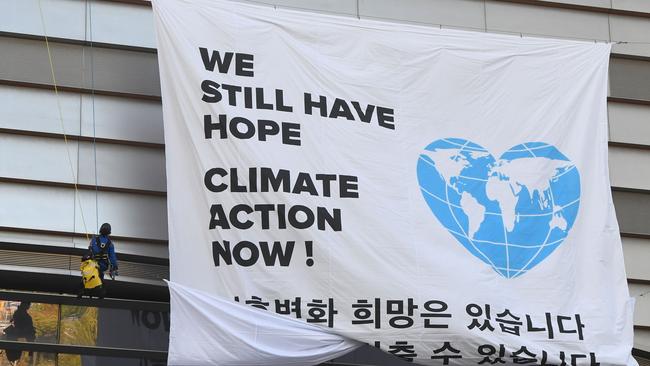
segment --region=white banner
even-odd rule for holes
[[[629,297],[608,175],[606,93],[610,44],[477,33],[365,20],[214,0],[154,0],[162,90],[166,148],[172,303],[170,365],[227,365],[316,364],[368,343],[405,360],[431,365],[460,364],[631,365],[633,301]]]

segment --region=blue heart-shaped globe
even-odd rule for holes
[[[417,167],[418,180],[424,199],[442,225],[471,253],[506,278],[513,278],[524,274],[549,256],[565,239],[574,223],[578,213],[580,198],[580,175],[573,163],[553,146],[542,142],[528,142],[515,146],[507,151],[497,160],[485,149],[475,143],[459,138],[447,138],[435,141],[426,147],[419,157]]]

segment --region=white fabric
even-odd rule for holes
[[[202,366],[210,364],[247,365],[252,366],[266,364],[270,358],[277,365],[302,365],[325,362],[359,347],[361,343],[346,339],[322,328],[291,319],[283,319],[279,322],[277,316],[257,309],[238,305],[203,292],[172,282],[168,282],[171,298],[172,315],[169,365],[193,365]]]
[[[633,300],[629,298],[618,230],[608,181],[606,93],[609,44],[468,32],[316,14],[217,0],[157,0],[153,1],[162,89],[166,148],[172,312],[169,364],[174,365],[204,364],[239,365],[316,364],[366,343],[422,364],[476,364],[488,357],[512,364],[527,356],[548,364],[567,364],[636,365],[631,355]],[[220,115],[264,123],[271,136],[238,138],[246,130],[205,130],[205,119],[217,125]],[[281,179],[280,170],[289,171],[289,193],[280,185],[262,193],[264,167]],[[300,205],[323,221],[301,229],[288,212]],[[244,97],[244,87],[261,88],[270,109]],[[320,304],[337,310],[323,323],[314,323]],[[305,94],[316,103],[324,96],[328,111],[305,107]],[[300,311],[282,315],[284,300],[298,302]],[[270,253],[274,240],[285,255],[285,265]],[[265,224],[261,204],[273,205]],[[323,179],[332,179],[329,192],[323,186]],[[294,219],[304,221],[308,215],[300,212]],[[368,319],[362,309],[372,305]]]

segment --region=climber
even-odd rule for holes
[[[94,236],[90,242],[89,249],[92,254],[93,259],[99,264],[99,274],[102,282],[104,278],[104,272],[108,270],[111,278],[113,278],[118,275],[118,264],[114,246],[110,238],[111,230],[111,225],[108,223],[103,223],[99,229],[100,236]]]

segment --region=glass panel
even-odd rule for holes
[[[650,227],[647,223],[650,222],[650,210],[647,209],[650,207],[650,194],[631,192],[614,191],[613,194],[613,199],[620,229],[621,232],[643,234],[650,234]]]
[[[6,301],[0,300],[0,327],[3,331],[3,339],[8,340],[33,341],[47,343],[56,343],[58,329],[57,324],[59,305],[51,304],[34,303],[15,301]]]
[[[59,314],[59,305],[53,304],[34,303],[15,301],[6,301],[0,300],[0,330],[2,330],[2,339],[6,340],[31,342],[56,343],[58,330],[57,321]],[[55,360],[54,355],[41,355],[30,352],[25,352],[18,350],[4,350],[0,355],[0,366],[10,366],[14,361],[16,366],[40,366],[55,365]]]
[[[648,80],[650,80],[650,62],[640,60],[616,58],[612,58],[610,62],[610,92],[611,96],[618,97],[645,100],[650,100],[650,88],[648,88]]]
[[[99,308],[97,328],[98,329],[97,346],[144,349],[166,351],[168,347],[169,327],[169,313],[141,310],[132,310]]]
[[[35,352],[30,356],[27,352],[23,352],[18,358],[14,359],[17,363],[14,366],[117,366],[166,366],[166,360],[156,360],[137,358],[109,357],[103,356],[94,356],[70,354],[63,354]],[[13,366],[7,358],[4,352],[0,357],[0,366]]]
[[[90,307],[61,305],[60,344],[66,344],[92,346],[97,345],[97,317],[98,309],[94,307]]]
[[[56,366],[56,354],[33,352],[33,353],[18,351],[4,351],[0,356],[0,366]],[[69,364],[58,363],[62,366]],[[11,361],[16,362],[14,365]]]
[[[71,345],[104,347],[166,351],[168,347],[170,321],[168,312],[133,309],[124,309],[38,303],[0,300],[0,338],[6,340]],[[15,361],[20,358],[22,352],[17,351],[15,356],[9,354]]]
[[[169,314],[165,312],[158,312],[142,310],[84,307],[62,305],[61,335],[60,342],[62,344],[95,346],[140,349],[157,350],[166,351],[168,346],[169,328]]]
[[[58,366],[113,366],[117,365],[122,366],[166,366],[166,360],[155,360],[139,358],[108,357],[104,356],[73,355],[66,354],[59,354],[58,357],[59,361]]]

